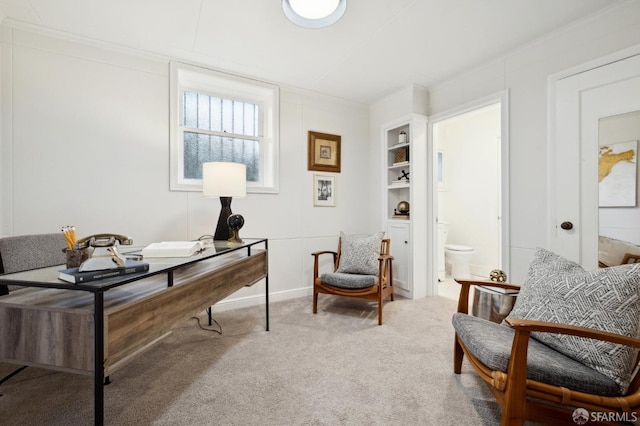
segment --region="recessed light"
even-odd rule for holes
[[[331,25],[339,20],[344,14],[346,10],[346,0],[283,0],[282,3],[284,12],[288,19],[297,25],[307,28],[322,28]]]

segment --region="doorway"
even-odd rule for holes
[[[433,175],[434,212],[435,222],[434,238],[436,274],[434,280],[437,284],[435,295],[458,299],[459,287],[453,280],[453,275],[459,275],[462,269],[454,267],[452,272],[451,262],[445,262],[445,245],[465,246],[472,250],[464,261],[471,277],[487,279],[491,270],[501,269],[506,271],[508,264],[504,242],[508,240],[508,230],[505,226],[505,207],[508,182],[504,179],[507,160],[507,142],[504,137],[506,126],[506,92],[498,96],[483,100],[456,111],[432,117],[430,128],[430,134],[434,160]]]

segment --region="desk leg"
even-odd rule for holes
[[[269,331],[269,282],[268,261],[268,240],[265,240],[264,245],[265,243],[265,250],[267,254],[267,273],[265,279],[265,293],[266,313],[266,331]]]
[[[266,289],[265,293],[266,311],[266,331],[269,331],[269,287],[268,282],[269,278],[267,273],[267,275],[265,278],[265,285]]]
[[[94,321],[95,325],[94,338],[94,422],[96,426],[102,426],[104,422],[104,332],[104,300],[102,292],[96,292],[94,296],[95,300]]]

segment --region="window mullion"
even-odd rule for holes
[[[184,132],[198,133],[230,138],[242,139],[258,141],[262,140],[263,138],[259,136],[253,136],[238,134],[227,132],[223,132],[204,129],[192,128],[184,126],[181,126],[181,130]]]

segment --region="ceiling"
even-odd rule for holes
[[[345,16],[333,26],[322,29],[303,29],[289,22],[283,14],[280,0],[0,0],[0,13],[11,20],[63,33],[153,52],[220,70],[232,72],[272,82],[290,85],[367,104],[410,84],[429,87],[497,57],[605,8],[615,6],[628,0],[348,0]]]

